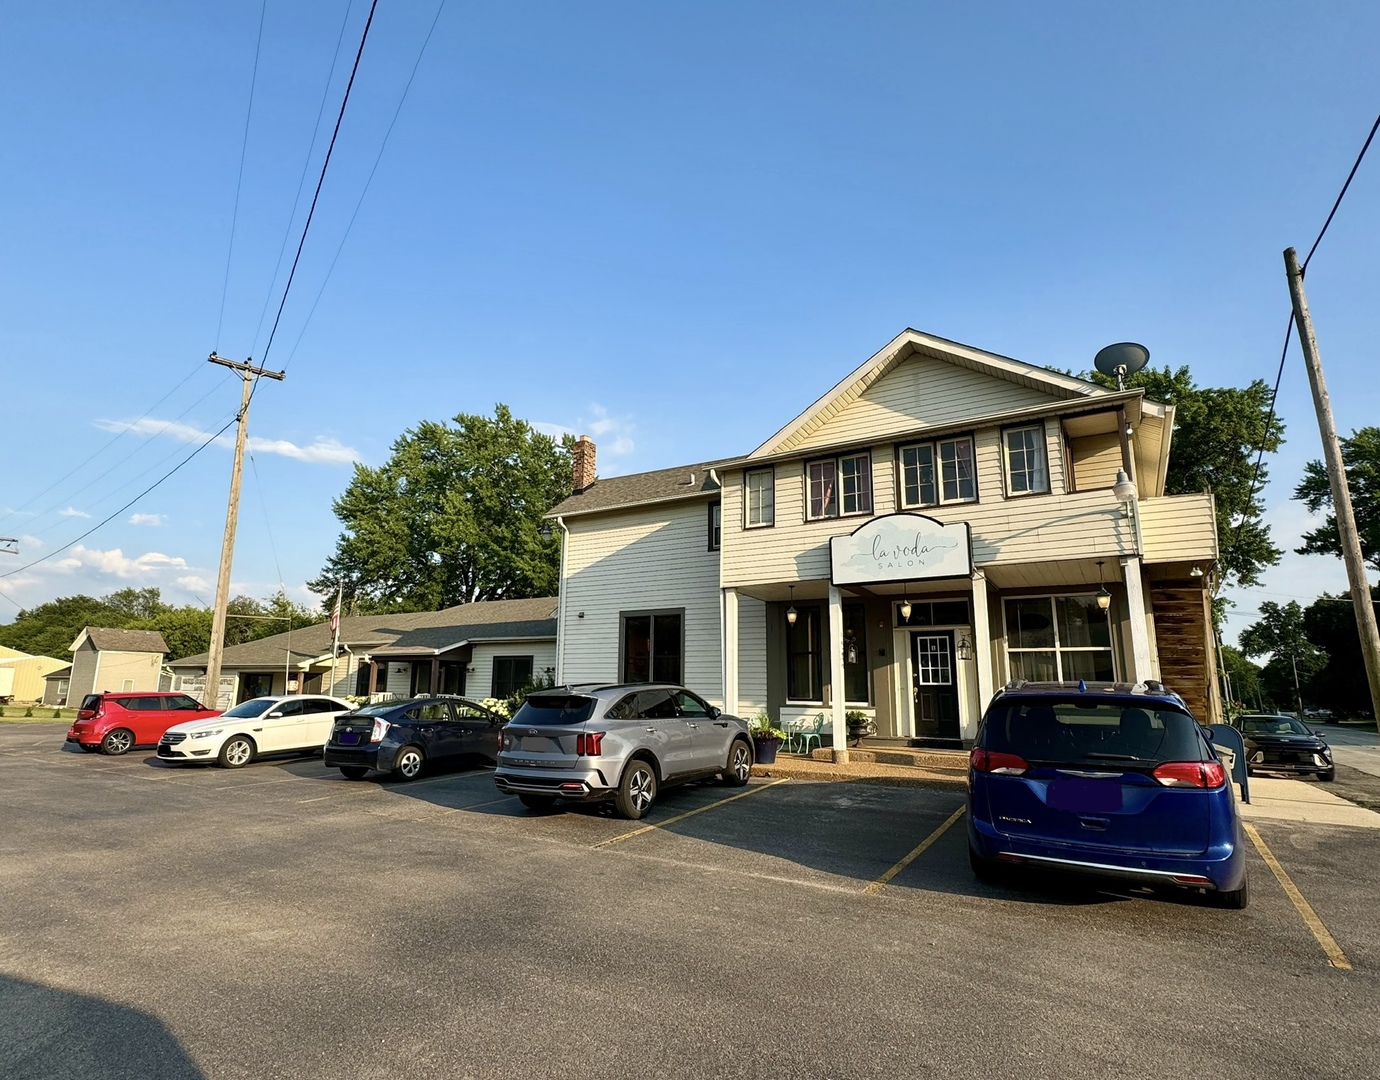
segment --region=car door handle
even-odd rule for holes
[[[654,727],[648,726],[645,730],[649,733],[655,733],[657,729]]]
[[[714,721],[714,725],[724,728],[726,728],[730,725],[727,721],[718,720]]]
[[[692,722],[687,722],[689,727],[697,730],[698,725]]]

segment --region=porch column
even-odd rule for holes
[[[984,571],[975,571],[972,575],[972,614],[974,639],[973,643],[978,685],[978,715],[972,719],[973,725],[972,737],[976,738],[976,727],[994,693],[994,678],[988,605],[987,584]]]
[[[839,588],[830,583],[828,593],[830,688],[832,723],[833,758],[836,763],[847,763],[849,759],[845,714],[843,618],[841,594]]]
[[[1148,613],[1141,576],[1141,559],[1135,555],[1120,558],[1127,599],[1129,631],[1132,657],[1132,670],[1130,674],[1132,681],[1140,682],[1154,677],[1152,665],[1148,626]]]
[[[368,688],[367,692],[370,698],[376,693],[378,666],[377,660],[369,660],[369,665]]]
[[[440,692],[439,670],[440,666],[439,654],[431,659],[430,670],[430,682],[429,693],[436,694]]]
[[[722,681],[723,711],[732,716],[737,716],[739,709],[739,597],[736,588],[727,588],[722,591],[722,621],[723,663]]]

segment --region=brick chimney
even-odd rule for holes
[[[575,442],[572,453],[573,492],[578,494],[592,486],[596,478],[596,445],[587,435],[580,435]]]

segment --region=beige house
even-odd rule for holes
[[[44,656],[35,656],[11,649],[5,649],[0,658],[0,697],[8,696],[12,701],[27,702],[37,702],[43,699],[45,688],[45,679],[51,673],[66,666],[66,661]]]
[[[223,661],[219,704],[221,708],[258,696],[287,693],[325,693],[342,697],[403,698],[432,692],[460,694],[474,698],[503,697],[532,682],[551,679],[555,673],[556,601],[554,597],[469,603],[437,611],[342,618],[338,653],[332,654],[334,636],[327,622],[226,648]],[[206,653],[170,662],[170,688],[205,700]]]
[[[991,695],[1008,680],[1164,680],[1205,721],[1219,719],[1208,593],[1219,550],[1211,495],[1164,495],[1174,411],[1134,390],[1114,391],[1064,374],[908,329],[749,454],[640,475],[595,479],[593,443],[577,443],[575,493],[550,513],[564,532],[557,664],[559,681],[664,679],[682,682],[740,716],[764,711],[777,720],[823,718],[824,737],[843,747],[846,710],[870,714],[882,737],[940,743],[970,742]]]
[[[85,627],[68,650],[73,653],[72,670],[68,680],[68,692],[64,704],[78,705],[87,694],[103,692],[158,690],[163,657],[168,651],[162,635],[155,631]]]

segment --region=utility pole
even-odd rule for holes
[[[242,392],[234,451],[231,482],[218,576],[207,663],[204,702],[210,709],[218,708],[219,682],[224,646],[224,634],[229,598],[231,570],[236,533],[243,460],[247,439],[247,424],[249,407],[255,381],[261,376],[282,381],[286,373],[270,371],[253,364],[252,360],[240,362],[223,358],[212,352],[208,361],[238,372],[242,379]]]
[[[1331,489],[1333,506],[1353,603],[1369,686],[1373,717],[1380,728],[1380,638],[1341,450],[1304,289],[1303,276],[1293,247],[1284,250],[1284,258],[1292,302],[1317,414]]]

